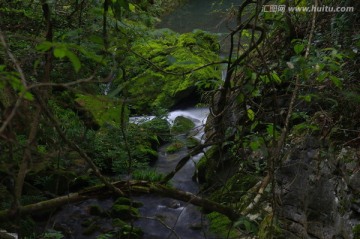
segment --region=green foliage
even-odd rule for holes
[[[64,236],[61,232],[53,230],[49,230],[43,234],[40,238],[43,239],[60,239],[64,238]]]
[[[87,110],[90,111],[94,118],[98,124],[103,126],[104,124],[119,125],[120,123],[120,119],[121,113],[120,115],[122,105],[120,101],[115,99],[110,98],[105,96],[83,95],[78,95],[76,101],[79,105],[83,107]],[[127,117],[124,121],[128,121]]]
[[[359,239],[360,237],[360,224],[354,226],[352,232],[353,230],[354,235],[354,239]]]
[[[216,234],[221,236],[223,238],[227,238],[232,239],[239,238],[240,234],[239,233],[233,226],[233,225],[232,221],[222,214],[215,212],[213,212],[207,215],[207,217],[210,222],[210,230]]]
[[[195,91],[193,88],[196,84],[198,89],[204,90],[217,87],[220,81],[220,73],[217,67],[211,66],[200,69],[195,71],[195,69],[209,63],[218,61],[217,50],[218,52],[217,38],[205,32],[197,31],[181,35],[168,31],[157,31],[154,35],[146,37],[135,42],[132,49],[152,64],[145,63],[132,68],[133,75],[129,92],[139,103],[131,107],[138,112],[146,112],[147,108],[160,106],[166,108],[173,106],[179,99],[184,92],[190,93]],[[162,69],[160,72],[158,68]],[[187,74],[182,73],[187,72]]]
[[[281,230],[276,220],[272,214],[268,214],[263,220],[260,225],[258,235],[260,239],[266,239],[272,236],[273,237],[280,237],[281,233]]]
[[[242,217],[236,221],[234,225],[234,226],[239,228],[244,231],[245,231],[246,234],[256,234],[258,230],[258,225],[252,221],[245,217]]]
[[[132,175],[133,179],[138,180],[143,180],[151,182],[159,182],[163,179],[164,175],[159,173],[154,170],[150,169],[144,169],[142,170],[135,170]]]

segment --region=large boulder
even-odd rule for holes
[[[353,228],[359,218],[354,213],[352,203],[356,197],[353,192],[349,187],[349,183],[353,183],[346,170],[346,163],[341,157],[336,157],[330,152],[328,148],[321,146],[320,142],[311,137],[309,137],[302,141],[294,142],[291,146],[292,150],[281,166],[276,172],[276,195],[278,199],[276,211],[283,237],[288,239],[295,238],[317,238],[321,239],[334,238],[353,238]]]

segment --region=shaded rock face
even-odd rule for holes
[[[284,238],[295,238],[308,239],[317,238],[321,239],[354,238],[353,232],[353,227],[358,224],[360,218],[353,209],[353,205],[356,200],[355,192],[351,188],[349,183],[355,184],[350,180],[349,170],[346,170],[346,164],[339,157],[335,157],[330,154],[326,148],[320,147],[319,142],[312,138],[307,138],[305,142],[297,146],[295,144],[293,149],[276,173],[276,192],[278,201],[276,210],[280,223]]]

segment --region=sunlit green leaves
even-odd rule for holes
[[[297,55],[298,55],[304,50],[305,46],[304,44],[297,44],[294,46],[294,50]]]
[[[0,89],[2,89],[6,84],[10,85],[12,89],[16,91],[21,97],[27,100],[31,101],[35,98],[34,97],[28,90],[21,80],[19,74],[16,72],[10,71],[6,71],[6,66],[4,65],[0,65]]]
[[[280,84],[281,82],[281,80],[277,73],[274,71],[271,73],[271,76],[274,82]]]
[[[247,114],[248,118],[252,121],[254,121],[255,117],[255,113],[252,109],[248,108],[250,109],[247,109]]]
[[[52,49],[53,49],[53,53],[55,57],[60,59],[67,58],[71,63],[76,73],[80,71],[82,65],[79,56],[79,52],[80,53],[87,58],[95,62],[99,63],[103,63],[103,57],[96,54],[96,52],[88,49],[83,46],[81,46],[74,44],[58,42],[51,42],[45,41],[36,46],[36,49],[40,52],[46,52]],[[92,41],[96,41],[97,44],[102,44],[103,42],[100,38],[93,36],[91,38]]]

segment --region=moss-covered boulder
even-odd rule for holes
[[[184,149],[185,144],[183,142],[179,141],[176,141],[172,143],[167,147],[166,148],[166,152],[171,154],[176,152],[182,149],[183,147]]]
[[[171,129],[171,133],[175,135],[181,134],[185,134],[189,132],[189,131],[195,127],[195,125],[193,121],[183,116],[179,116],[175,118],[174,123]]]
[[[131,206],[137,208],[144,206],[142,205],[144,204],[138,201],[134,201],[129,198],[125,197],[118,197],[114,203],[116,205],[124,205]]]
[[[134,112],[147,114],[159,107],[169,109],[180,102],[197,94],[209,89],[215,89],[221,81],[221,75],[218,67],[208,67],[199,69],[193,72],[193,69],[218,60],[219,56],[218,52],[219,48],[218,39],[216,35],[206,32],[198,30],[193,32],[180,35],[169,30],[156,30],[133,43],[132,50],[140,54],[145,58],[150,60],[155,64],[164,70],[160,71],[148,67],[147,65],[129,62],[133,76],[128,91],[129,95],[133,99],[131,109]],[[181,76],[177,74],[167,74],[166,71],[179,73],[192,71],[192,73]],[[115,81],[114,87],[117,85]]]
[[[83,234],[84,235],[88,236],[91,235],[97,231],[99,231],[101,229],[99,225],[95,222],[93,222],[93,223],[88,226],[88,227],[84,229]]]
[[[90,205],[88,211],[89,209],[89,214],[93,216],[101,216],[103,215],[103,211],[99,205]]]
[[[200,141],[196,138],[192,136],[191,136],[187,138],[185,142],[186,147],[190,149],[191,149],[199,145],[200,143]]]
[[[137,219],[140,216],[139,211],[137,208],[129,206],[130,205],[122,205],[114,204],[111,209],[111,216],[122,219],[123,220]]]
[[[140,127],[150,132],[154,135],[156,135],[156,138],[154,138],[155,142],[153,140],[152,143],[157,143],[161,144],[167,142],[169,142],[171,140],[170,131],[170,126],[169,122],[165,119],[161,118],[155,118],[151,120],[143,123]]]
[[[122,228],[127,225],[129,224],[124,221],[118,218],[116,218],[112,220],[112,226],[115,227]]]
[[[136,239],[138,238],[142,238],[143,232],[140,227],[135,227],[118,218],[117,218],[112,221],[112,226],[117,229],[118,235],[124,236],[124,238],[132,238]]]
[[[122,228],[122,233],[124,236],[128,236],[127,238],[139,239],[142,238],[143,232],[141,229],[142,228],[131,226],[132,225],[127,225]]]

